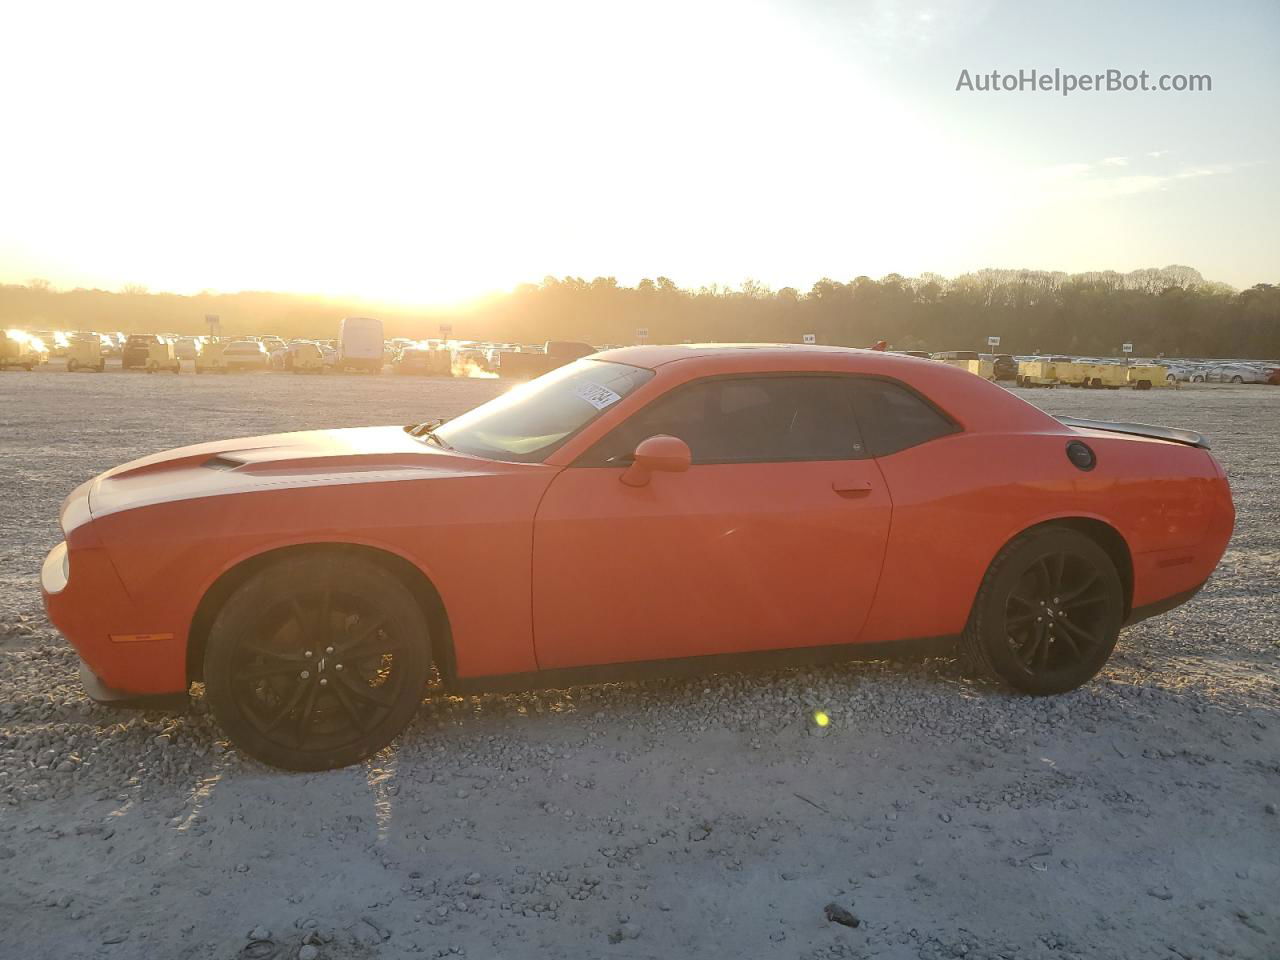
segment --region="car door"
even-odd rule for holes
[[[711,377],[674,388],[625,420],[552,481],[534,520],[533,601],[536,656],[541,669],[817,646],[855,641],[874,597],[888,534],[892,504],[879,469],[861,442],[852,409],[850,380],[832,375]],[[638,442],[661,433],[681,438],[691,447],[692,464],[685,473],[656,473],[640,488],[620,482]]]

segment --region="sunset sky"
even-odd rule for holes
[[[274,289],[446,305],[550,275],[670,276],[683,286],[756,280],[806,289],[819,277],[962,272],[989,266],[1077,271],[1185,264],[1237,287],[1280,280],[1280,122],[1280,3],[1252,3],[714,2],[631,3],[30,3],[6,7],[0,62],[5,105],[0,163],[0,282],[46,278],[59,287],[145,285],[156,291]],[[1030,69],[1091,73],[1112,67],[1128,72],[1211,74],[1213,90],[1205,93],[956,92],[959,74]]]

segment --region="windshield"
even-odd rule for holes
[[[454,419],[436,429],[434,435],[450,447],[468,454],[499,460],[518,462],[539,462],[569,437],[653,376],[653,371],[619,363],[582,359],[550,372]]]

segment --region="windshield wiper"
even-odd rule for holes
[[[447,418],[437,418],[417,424],[406,425],[403,430],[412,436],[432,443],[446,450],[453,450],[450,445],[436,434],[435,430],[446,422]]]

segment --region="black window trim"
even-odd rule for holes
[[[630,414],[575,459],[567,468],[620,468],[630,464],[629,459],[619,463],[584,462],[596,448],[606,442],[615,431],[621,429],[633,417],[640,415],[653,405],[689,388],[712,381],[747,380],[806,377],[828,379],[887,382],[903,389],[914,396],[952,427],[947,432],[885,455],[887,457],[941,438],[964,432],[963,426],[952,416],[910,384],[888,375],[816,370],[775,371],[715,374],[688,381],[658,395]],[[821,460],[805,457],[733,459],[729,460],[694,460],[691,466],[735,465],[765,463],[830,462],[852,462],[883,459],[867,452],[864,456],[852,456]],[[865,434],[854,403],[854,418],[859,437]]]

